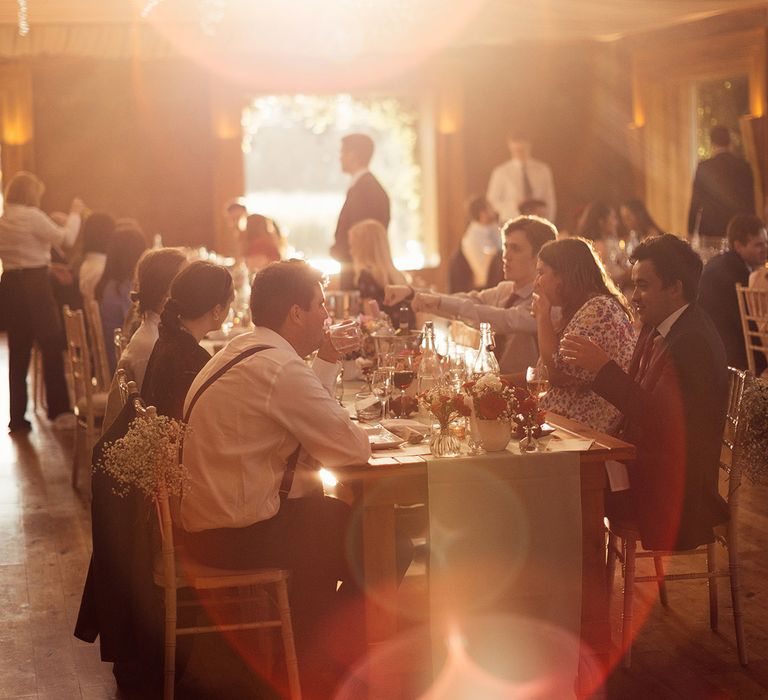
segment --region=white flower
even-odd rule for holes
[[[118,483],[114,491],[120,495],[126,495],[134,486],[151,498],[156,498],[163,487],[171,495],[181,496],[187,476],[186,468],[179,462],[179,449],[187,427],[183,422],[164,416],[154,416],[145,418],[134,418],[124,436],[112,443],[106,443],[98,465]]]

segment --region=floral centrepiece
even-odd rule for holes
[[[127,433],[116,441],[105,444],[99,466],[116,481],[115,493],[125,497],[133,486],[150,498],[156,498],[163,489],[170,495],[181,497],[187,477],[187,470],[179,461],[179,449],[187,428],[183,422],[164,416],[136,417],[130,424]]]
[[[451,387],[443,385],[437,385],[421,393],[418,397],[421,405],[425,407],[442,427],[447,427],[455,419],[471,415],[471,406],[462,394],[457,392]]]
[[[532,427],[532,438],[540,438],[542,434],[542,426],[545,421],[545,412],[538,409],[538,403],[536,399],[526,388],[516,386],[513,390],[515,393],[517,401],[517,412],[513,419],[516,421],[515,433],[516,438],[522,438],[526,436],[526,426]]]
[[[431,453],[436,457],[454,457],[460,455],[460,442],[457,436],[450,431],[450,423],[458,418],[470,416],[471,412],[471,406],[466,397],[450,386],[442,385],[437,385],[419,394],[419,402],[434,418],[438,425],[438,430],[433,429],[429,444]]]
[[[480,420],[490,420],[511,421],[518,412],[518,401],[516,393],[508,381],[493,374],[485,374],[477,379],[466,382],[463,386],[464,391],[469,398],[476,418]]]

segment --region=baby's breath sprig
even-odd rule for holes
[[[148,496],[155,499],[163,486],[169,495],[181,496],[187,479],[187,470],[179,461],[179,448],[188,426],[182,422],[166,416],[156,416],[137,417],[130,424],[127,433],[116,441],[105,444],[101,458],[97,465],[116,480],[115,492],[121,496],[127,495],[133,486]]]
[[[753,484],[768,484],[768,380],[753,378],[746,385],[742,399],[742,413],[745,424],[742,429],[741,446],[737,453],[737,458],[744,474]]]

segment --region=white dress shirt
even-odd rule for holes
[[[519,205],[526,199],[524,191],[522,161],[515,159],[511,159],[494,168],[490,177],[486,197],[489,202],[499,214],[502,223],[519,215]],[[545,201],[547,212],[546,218],[554,223],[556,211],[556,201],[553,177],[550,167],[543,162],[535,159],[527,159],[525,166],[532,193],[531,198]]]
[[[80,292],[84,299],[92,299],[95,293],[95,289],[103,274],[106,262],[106,254],[95,252],[86,253],[78,273],[79,287]]]
[[[80,227],[80,216],[76,214],[69,214],[65,226],[59,226],[38,208],[17,204],[7,204],[0,220],[0,257],[4,270],[14,270],[47,267],[51,262],[51,245],[63,245],[69,248],[75,243]]]
[[[660,335],[665,339],[674,324],[689,306],[689,304],[685,304],[671,314],[655,328]]]
[[[502,246],[499,228],[496,223],[482,224],[477,221],[471,221],[462,238],[461,245],[462,252],[473,273],[473,280],[474,286],[480,288],[486,286],[488,273],[491,262]]]
[[[279,509],[279,489],[287,460],[299,443],[302,447],[289,497],[296,498],[322,492],[318,472],[320,465],[331,468],[365,464],[370,456],[369,442],[364,431],[352,423],[347,412],[331,396],[338,369],[336,365],[317,359],[311,369],[285,339],[272,330],[258,326],[254,331],[236,337],[203,368],[192,384],[186,398],[185,411],[200,386],[221,367],[247,348],[263,344],[271,347],[241,361],[218,379],[202,394],[191,414],[183,452],[183,462],[189,473],[189,487],[181,501],[180,512],[183,529],[192,532],[220,528],[241,528],[273,517]]]
[[[141,391],[144,377],[149,358],[159,337],[159,330],[160,316],[152,311],[147,311],[140,325],[131,338],[123,352],[118,366],[125,369],[129,379],[136,382],[138,390]]]

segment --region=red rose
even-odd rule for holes
[[[479,399],[478,404],[479,418],[489,420],[494,420],[498,419],[508,406],[506,400],[497,394],[490,393],[486,393]]]
[[[529,396],[520,402],[518,408],[519,412],[525,415],[527,415],[536,410],[537,403],[534,399]]]

